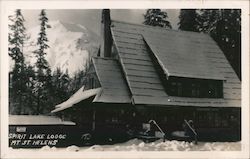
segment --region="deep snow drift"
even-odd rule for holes
[[[49,26],[47,30],[48,44],[51,47],[46,50],[47,53],[46,58],[53,72],[58,68],[60,68],[64,74],[67,70],[71,78],[77,72],[85,69],[86,62],[89,58],[89,54],[96,54],[99,46],[99,39],[97,35],[88,29],[83,26],[79,24],[75,24],[67,23],[59,21],[50,21]],[[40,28],[40,26],[37,26],[29,30],[27,30],[27,34],[30,38],[25,45],[24,50],[25,61],[29,64],[34,65],[36,59],[33,52],[38,49],[37,44],[37,39]],[[12,61],[10,61],[10,65],[14,65]]]
[[[39,149],[14,149],[10,148],[10,151],[63,151],[78,152],[91,151],[240,151],[241,149],[241,142],[199,142],[197,146],[191,142],[191,143],[183,141],[168,141],[162,142],[164,141],[160,140],[154,142],[146,143],[140,140],[136,139],[133,139],[123,143],[111,145],[96,145],[88,147],[78,147],[73,145],[66,148],[60,148],[45,146]]]

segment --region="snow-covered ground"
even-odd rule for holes
[[[122,143],[111,145],[96,145],[88,147],[84,147],[70,146],[66,148],[60,148],[45,146],[39,149],[25,149],[27,151],[64,151],[75,152],[94,151],[240,151],[241,149],[241,142],[200,142],[196,145],[191,142],[191,143],[183,141],[168,141],[162,142],[164,141],[160,140],[154,142],[146,143],[141,140],[136,139],[132,139],[124,143]],[[23,151],[24,149],[14,149],[10,148],[10,152]]]

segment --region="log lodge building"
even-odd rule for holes
[[[198,140],[213,140],[218,141],[222,139],[231,140],[240,140],[241,136],[241,82],[229,63],[224,54],[213,39],[207,34],[185,31],[174,30],[163,28],[128,23],[110,19],[110,10],[103,10],[102,15],[102,41],[100,50],[97,56],[92,58],[92,62],[86,78],[87,84],[66,101],[56,106],[52,113],[55,113],[63,118],[69,118],[76,123],[82,128],[83,132],[100,132],[99,135],[122,136],[129,128],[136,132],[143,127],[143,123],[147,123],[151,120],[157,121],[157,123],[166,134],[167,137],[171,138],[171,133],[177,131],[182,131],[183,120],[192,120],[196,131],[198,135]]]

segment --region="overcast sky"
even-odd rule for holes
[[[47,12],[48,17],[50,21],[59,20],[65,22],[69,22],[79,24],[81,24],[95,32],[95,33],[100,34],[101,11],[101,10],[90,9],[84,10],[79,10],[75,9],[73,10],[67,9],[61,10],[63,9],[57,10],[46,10]],[[117,9],[115,10],[111,10],[111,17],[112,19],[135,23],[142,24],[143,20],[143,15],[146,11],[142,9],[131,9],[127,10],[125,9]],[[23,15],[26,21],[25,24],[26,28],[28,29],[35,26],[39,24],[38,21],[38,16],[40,12],[40,10],[22,10]],[[169,19],[174,30],[178,28],[177,24],[179,20],[178,18],[179,14],[179,10],[169,9],[165,11],[167,11]]]

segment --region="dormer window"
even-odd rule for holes
[[[208,91],[209,97],[214,98],[220,97],[219,98],[223,97],[222,88],[222,83],[214,82],[214,81],[208,85]]]
[[[172,96],[187,97],[206,98],[222,98],[223,96],[223,81],[219,80],[196,79],[188,78],[174,77],[170,77],[167,81],[167,85],[166,90],[168,95]]]
[[[182,83],[180,82],[172,82],[170,83],[171,85],[170,89],[171,87],[171,94],[174,94],[178,96],[182,96],[183,92],[182,87]]]
[[[200,89],[200,83],[192,83],[191,86],[191,96],[194,97],[199,97],[200,95],[200,91],[201,87]]]

